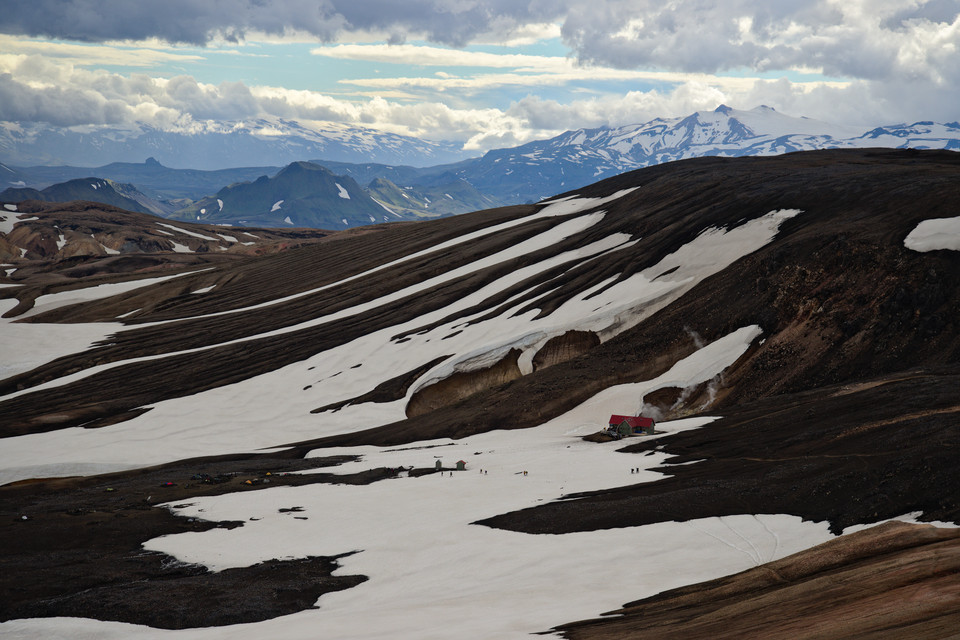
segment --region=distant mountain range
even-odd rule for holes
[[[490,151],[481,158],[465,161],[446,168],[483,191],[496,188],[500,196],[514,202],[535,202],[552,194],[578,188],[600,179],[634,169],[686,158],[706,156],[765,156],[813,149],[879,147],[960,150],[960,124],[923,122],[875,128],[865,133],[805,118],[789,117],[763,105],[748,111],[733,109],[722,105],[713,111],[701,111],[682,118],[658,119],[642,124],[613,128],[577,129],[547,140],[532,142],[515,148]]]
[[[270,181],[282,171],[280,165],[213,170],[171,169],[152,156],[144,163],[115,162],[97,168],[0,166],[0,178],[12,186],[42,188],[63,181],[92,175],[130,185],[155,203],[138,200],[148,211],[194,220],[214,220],[234,224],[287,225],[292,224],[338,228],[381,221],[392,213],[397,220],[450,215],[508,204],[531,203],[553,194],[569,191],[626,171],[680,159],[704,156],[767,156],[802,150],[876,147],[960,150],[960,123],[919,122],[875,128],[865,132],[805,118],[788,117],[764,105],[745,112],[722,105],[713,111],[701,111],[682,118],[660,118],[641,124],[612,128],[580,129],[513,148],[492,150],[481,157],[422,167],[411,166],[427,157],[452,157],[451,147],[391,135],[332,126],[322,133],[287,121],[257,121],[263,132],[270,126],[287,133],[267,136],[248,126],[232,137],[226,134],[199,134],[194,138],[154,131],[142,132],[136,137],[86,140],[94,158],[107,148],[179,149],[176,164],[215,165],[204,145],[212,145],[221,156],[248,157],[236,150],[269,143],[271,150],[255,157],[264,161],[293,154],[327,168],[351,195],[350,199],[337,197],[329,179],[316,184],[318,190],[309,194],[300,182],[289,194],[280,185],[291,185],[290,180]],[[12,147],[17,127],[0,128],[0,155]],[[177,145],[197,146],[191,155]],[[34,133],[34,140],[46,141],[46,133]],[[294,201],[300,202],[297,215],[290,215]],[[62,131],[61,140],[78,142]],[[362,214],[358,208],[360,200],[366,203]],[[412,158],[406,162],[394,162],[398,158]],[[278,211],[272,206],[283,199]]]
[[[11,165],[73,165],[94,166],[116,162],[138,162],[147,157],[155,157],[166,166],[210,170],[255,164],[285,165],[294,161],[317,157],[339,161],[427,165],[457,161],[470,156],[455,143],[429,141],[367,128],[331,123],[313,127],[297,121],[274,118],[263,118],[253,120],[221,123],[198,132],[163,131],[145,124],[125,129],[115,127],[79,128],[56,127],[37,123],[0,122],[0,158]]]

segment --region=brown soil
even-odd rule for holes
[[[666,592],[627,605],[601,619],[567,624],[554,630],[570,640],[618,640],[623,638],[709,640],[716,638],[762,638],[772,640],[798,640],[820,638],[955,638],[960,622],[960,529],[937,529],[930,526],[893,522],[837,539],[790,556],[735,575]]]

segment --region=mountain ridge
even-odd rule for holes
[[[254,159],[257,164],[285,165],[291,162],[321,155],[331,160],[363,162],[373,160],[390,163],[420,164],[458,160],[465,154],[450,143],[429,141],[359,126],[350,126],[332,122],[312,124],[281,118],[259,118],[245,121],[211,122],[189,131],[164,131],[142,122],[127,128],[111,127],[55,127],[34,123],[0,122],[0,154],[10,165],[134,162],[146,157],[155,157],[165,165],[207,170],[218,170],[237,166],[229,159],[240,157]]]
[[[882,146],[893,148],[939,148],[960,151],[960,123],[939,124],[927,121],[874,128],[866,132],[804,118],[789,117],[763,105],[750,110],[737,110],[722,104],[712,111],[701,111],[678,118],[658,118],[642,124],[572,130],[546,140],[536,140],[517,147],[489,151],[481,157],[423,167],[387,162],[343,162],[330,157],[310,161],[352,178],[380,202],[407,219],[457,214],[481,208],[510,204],[529,203],[630,170],[690,157],[771,155],[824,148],[862,148]],[[170,210],[211,209],[212,195],[229,184],[256,180],[260,175],[274,176],[283,167],[258,167],[211,171],[168,169],[155,160],[144,164],[116,163],[91,170],[40,167],[11,169],[13,180],[42,188],[57,178],[95,175],[133,184]],[[376,213],[365,217],[339,216],[331,213],[326,225],[341,228],[343,218],[358,223],[382,220]],[[384,185],[369,189],[379,178],[391,182],[397,189]],[[207,198],[198,208],[184,199],[196,201]],[[316,148],[300,147],[305,155]],[[270,224],[285,224],[283,217],[275,220]]]

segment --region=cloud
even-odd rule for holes
[[[218,39],[241,40],[254,32],[276,36],[295,32],[306,33],[324,43],[352,33],[377,33],[394,44],[421,37],[434,42],[457,46],[475,42],[519,43],[561,31],[564,40],[582,61],[624,68],[648,67],[706,73],[741,68],[760,70],[821,67],[829,74],[847,78],[876,79],[905,74],[936,76],[957,56],[959,1],[949,0],[795,0],[786,3],[763,0],[556,0],[408,0],[399,3],[392,0],[168,0],[162,3],[132,2],[128,0],[34,0],[14,4],[0,14],[0,32],[94,42],[156,38],[172,42],[205,44]]]
[[[499,73],[477,72],[456,75],[443,71],[421,76],[358,78],[350,78],[339,82],[367,88],[394,91],[415,89],[439,92],[455,90],[473,91],[509,87],[558,87],[578,82],[595,84],[613,81],[619,82],[628,81],[665,84],[682,84],[692,82],[710,85],[726,91],[741,92],[751,88],[759,78],[739,76],[716,76],[699,73],[636,70],[584,65],[569,57],[508,54],[451,49],[419,45],[353,44],[314,48],[310,54],[331,58],[427,67],[487,69],[510,69]],[[803,84],[816,85],[845,86],[844,82],[813,80]]]
[[[418,38],[458,47],[477,42],[523,43],[559,33],[576,58],[586,64],[627,69],[647,69],[701,73],[746,69],[757,71],[815,69],[836,78],[887,81],[955,82],[960,79],[960,66],[956,62],[960,40],[960,0],[793,0],[785,3],[754,0],[527,0],[363,0],[168,0],[162,3],[132,2],[128,0],[35,0],[15,3],[0,14],[0,32],[92,42],[156,38],[170,42],[201,44],[241,40],[256,33],[276,37],[306,33],[317,42],[334,42],[346,36],[378,34],[380,40],[395,44]],[[337,55],[336,47],[323,55]]]
[[[566,14],[562,32],[564,40],[582,61],[626,68],[649,67],[710,73],[731,69],[782,70],[801,68],[819,68],[829,76],[873,80],[913,77],[935,78],[949,69],[957,74],[956,56],[960,38],[960,2],[952,0],[913,1],[913,10],[903,10],[904,2],[877,0],[813,0],[788,2],[677,0],[668,3],[649,0],[593,0],[589,3],[578,3]]]
[[[501,54],[479,51],[473,51],[407,44],[394,45],[384,44],[342,44],[334,46],[314,48],[310,51],[312,55],[341,59],[360,60],[384,63],[429,66],[456,67],[517,68],[536,70],[559,69],[571,67],[569,59],[555,56],[541,56],[521,54]]]
[[[163,50],[155,47],[104,45],[88,45],[59,42],[51,42],[0,35],[0,50],[9,55],[42,55],[57,58],[75,65],[89,66],[106,65],[133,67],[152,67],[163,64],[177,63],[184,64],[204,60],[203,56],[191,53]]]
[[[953,101],[937,108],[922,104],[924,93],[918,90],[906,100],[892,88],[865,81],[842,84],[792,82],[754,78],[718,78],[710,75],[661,72],[659,88],[618,94],[585,94],[562,102],[533,95],[538,82],[566,82],[565,73],[583,73],[582,69],[549,64],[557,73],[525,74],[504,72],[463,77],[447,74],[427,76],[440,83],[480,86],[524,81],[532,93],[497,109],[431,97],[409,100],[418,79],[383,79],[378,94],[350,100],[314,91],[271,86],[249,86],[241,82],[203,83],[186,74],[160,79],[143,73],[127,75],[75,66],[68,61],[37,55],[0,55],[0,121],[46,122],[61,126],[107,125],[131,128],[144,123],[164,130],[191,131],[227,127],[236,122],[267,118],[366,126],[400,134],[461,143],[465,149],[479,152],[549,137],[568,129],[636,124],[658,117],[672,117],[715,108],[721,102],[742,110],[766,103],[789,115],[805,115],[828,122],[855,125],[863,131],[872,126],[908,119],[913,110],[926,109],[933,119],[948,120],[960,97],[953,88]],[[610,74],[634,73],[610,69]],[[587,70],[596,76],[605,70]]]
[[[724,0],[408,0],[402,4],[391,0],[167,0],[162,4],[118,0],[30,0],[0,11],[0,33],[53,37],[98,44],[50,42],[0,35],[0,120],[48,122],[61,125],[132,125],[141,121],[161,128],[190,129],[215,126],[214,122],[269,117],[363,125],[434,139],[456,140],[475,150],[521,143],[573,128],[636,123],[658,117],[673,117],[725,103],[740,109],[767,103],[785,113],[845,124],[870,126],[923,119],[955,120],[960,99],[960,0]],[[204,50],[170,45],[177,42],[215,46],[247,38],[334,44],[350,37],[380,42],[316,46],[311,52],[324,58],[412,66],[397,76],[342,79],[340,95],[239,82],[203,83],[182,70],[204,56]],[[571,53],[565,57],[455,48],[471,43],[528,43],[559,36]],[[165,78],[107,72],[97,66],[160,67],[180,74]],[[404,42],[421,38],[443,46],[416,46]],[[800,74],[816,74],[808,83],[797,80]],[[236,53],[258,49],[236,46]],[[771,79],[781,72],[792,79]]]
[[[254,32],[276,35],[297,31],[308,33],[324,43],[334,41],[339,34],[365,31],[385,34],[393,42],[402,42],[412,36],[423,37],[435,42],[461,46],[477,39],[508,41],[527,38],[562,16],[565,3],[560,0],[520,2],[513,0],[366,0],[170,0],[160,3],[121,0],[32,0],[28,3],[18,3],[0,14],[0,32],[94,42],[110,40],[140,40],[154,36],[171,42],[204,44],[218,38],[237,41]]]

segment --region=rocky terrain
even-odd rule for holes
[[[3,239],[16,269],[6,273],[7,326],[77,323],[105,329],[99,341],[23,367],[0,382],[0,433],[7,451],[0,497],[3,587],[2,620],[69,615],[176,628],[252,622],[308,608],[321,593],[372,588],[378,576],[352,572],[351,563],[371,552],[356,546],[290,560],[264,551],[274,564],[215,571],[140,548],[159,535],[196,531],[224,535],[255,529],[261,516],[209,520],[185,514],[218,506],[205,498],[242,493],[252,502],[280,489],[334,491],[343,483],[376,492],[452,468],[370,463],[446,446],[496,471],[494,445],[474,444],[557,425],[566,438],[557,450],[602,451],[649,474],[590,484],[608,468],[575,462],[545,495],[472,515],[468,529],[553,541],[681,523],[734,522],[782,513],[845,535],[791,556],[782,530],[774,554],[755,553],[756,567],[740,574],[647,597],[620,588],[619,615],[564,626],[585,614],[537,626],[573,637],[866,637],[940,637],[957,626],[956,536],[953,530],[897,523],[852,534],[855,528],[895,518],[958,523],[957,419],[960,414],[960,257],[955,249],[918,250],[905,240],[925,221],[958,217],[960,156],[952,152],[871,149],[808,152],[765,158],[698,158],[630,172],[537,205],[506,207],[427,222],[383,225],[318,237],[175,223],[179,230],[137,216],[142,252],[108,255],[128,245],[117,228],[88,231],[69,220],[85,215],[84,205],[18,211]],[[605,444],[584,442],[614,412],[657,414],[663,435]],[[159,272],[181,276],[68,305],[43,305],[63,282],[108,284]],[[92,235],[105,255],[70,257],[57,239]],[[277,518],[319,518],[305,492],[297,499]],[[639,548],[628,558],[639,570],[658,549]],[[93,206],[99,225],[128,213]],[[259,598],[244,608],[241,588],[254,579]],[[721,416],[681,431],[669,425],[705,416]],[[137,270],[109,266],[123,257],[141,261]],[[585,571],[601,580],[613,563]],[[108,454],[107,443],[124,451],[122,462]],[[243,246],[252,233],[263,244]]]
[[[189,267],[235,264],[246,261],[255,256],[278,252],[324,239],[330,233],[313,229],[276,229],[238,228],[165,221],[154,216],[121,209],[93,202],[50,203],[37,201],[25,201],[17,205],[9,204],[0,212],[4,232],[0,239],[0,262],[4,263],[4,281],[17,287],[3,292],[15,296],[21,303],[7,314],[18,316],[30,310],[36,297],[93,286],[180,272]]]

